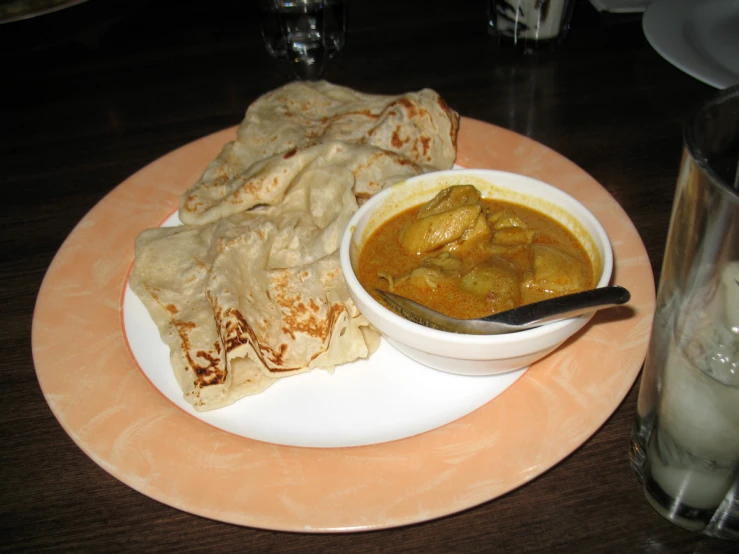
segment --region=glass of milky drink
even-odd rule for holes
[[[555,49],[565,38],[569,30],[572,13],[577,0],[487,0],[488,31],[501,47],[508,47],[527,54],[539,51],[549,51]]]
[[[632,433],[631,462],[641,481],[648,501],[662,516],[682,527],[716,537],[739,540],[739,87],[732,87],[717,94],[704,103],[687,122],[684,131],[684,148],[657,297],[657,304],[650,344],[641,379],[636,420]]]
[[[344,47],[346,27],[346,0],[260,0],[260,20],[262,35],[267,51],[276,59],[288,62],[295,75],[301,79],[316,79],[321,76],[326,62]]]

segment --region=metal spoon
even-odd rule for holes
[[[395,310],[409,320],[431,328],[458,333],[481,335],[492,335],[509,333],[537,327],[547,323],[570,318],[600,309],[623,304],[630,300],[629,290],[619,286],[608,286],[562,296],[522,306],[477,319],[467,320],[452,318],[404,297],[387,291],[375,289],[378,294]]]

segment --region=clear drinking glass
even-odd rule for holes
[[[488,22],[488,33],[495,38],[500,46],[513,48],[524,53],[553,50],[564,40],[568,33],[571,19],[576,0],[488,0],[487,4]]]
[[[713,536],[737,540],[739,534],[739,87],[733,87],[718,94],[702,105],[688,121],[684,131],[684,153],[677,185],[657,299],[657,305],[650,344],[643,370],[631,446],[631,463],[642,481],[646,498],[661,515],[679,526]]]
[[[264,42],[268,52],[275,58],[288,62],[298,78],[305,79],[316,79],[322,74],[326,61],[342,49],[345,43],[346,17],[345,0],[260,0],[261,29]]]

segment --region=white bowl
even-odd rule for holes
[[[375,300],[360,284],[355,273],[361,249],[367,238],[385,221],[408,208],[429,200],[446,187],[459,184],[472,184],[480,190],[483,197],[515,202],[539,210],[564,225],[580,240],[594,264],[599,287],[608,286],[611,277],[613,264],[612,250],[606,233],[592,213],[576,200],[557,188],[532,178],[502,171],[458,169],[424,174],[387,188],[368,200],[353,216],[344,234],[340,248],[341,265],[351,297],[361,312],[382,334],[388,342],[410,358],[433,368],[452,373],[470,375],[491,375],[524,368],[551,352],[588,323],[595,312],[511,334],[485,336],[460,334],[432,329],[412,322],[394,313]]]

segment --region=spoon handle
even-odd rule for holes
[[[532,328],[549,322],[566,319],[582,314],[625,303],[630,299],[630,292],[621,286],[609,286],[567,295],[526,305],[478,319],[455,319],[406,298],[387,291],[375,290],[398,313],[413,322],[436,329],[466,334],[491,335],[514,332]]]
[[[527,328],[537,326],[552,320],[566,319],[589,312],[596,308],[603,308],[623,304],[629,301],[630,295],[628,290],[619,286],[607,286],[532,303],[482,318],[484,321],[499,323]]]

